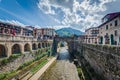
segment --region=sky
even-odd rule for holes
[[[70,27],[81,31],[85,31],[85,29],[92,27],[96,27],[100,25],[101,23],[101,18],[105,16],[106,14],[116,12],[120,12],[120,0],[0,0],[0,21],[5,22],[6,22],[18,25],[24,26],[29,25],[39,28],[47,27],[58,29],[66,27]]]

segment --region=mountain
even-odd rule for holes
[[[58,30],[56,30],[56,33],[60,36],[70,36],[74,34],[78,36],[82,34],[83,34],[85,33],[78,30],[71,28],[62,28]]]

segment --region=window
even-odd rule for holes
[[[110,23],[110,26],[112,26],[112,23]]]
[[[118,21],[116,19],[115,21],[115,26],[117,26],[118,25]]]
[[[119,43],[120,43],[120,37],[119,37]],[[119,44],[120,45],[120,44]]]
[[[116,37],[118,34],[116,29],[114,33]]]
[[[106,25],[106,30],[108,30],[108,25]]]

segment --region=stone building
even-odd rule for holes
[[[90,29],[85,30],[84,41],[82,42],[89,44],[97,44],[98,42],[98,37],[99,31],[98,27],[91,27],[93,28],[88,28]]]
[[[27,27],[20,26],[8,23],[0,22],[0,32],[1,36],[3,34],[14,36],[33,36],[33,30],[32,29],[28,29]]]
[[[99,29],[99,44],[114,45],[119,45],[120,43],[120,12],[115,12],[117,13],[112,13],[105,15],[106,16],[102,18],[102,24],[98,27]]]
[[[36,29],[37,36],[39,40],[42,39],[52,39],[55,35],[55,30],[52,28],[39,28],[41,29]]]
[[[24,54],[24,53],[32,51],[43,48],[46,49],[52,45],[52,39],[50,40],[51,39],[47,40],[42,40],[40,41],[36,39],[38,38],[35,38],[35,36],[34,27],[30,26],[26,26],[28,27],[24,26],[24,27],[12,24],[1,22],[0,23],[0,58],[12,56],[10,55],[15,54]]]

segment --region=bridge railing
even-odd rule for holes
[[[37,39],[32,36],[25,36],[19,35],[13,36],[9,34],[0,34],[0,41],[37,41]]]

